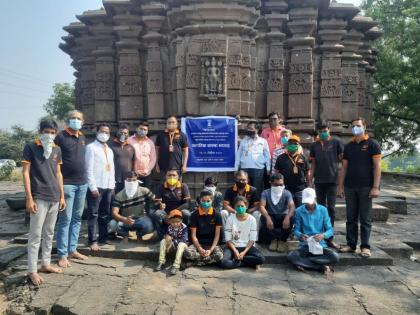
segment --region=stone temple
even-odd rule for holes
[[[349,123],[352,118],[362,116],[371,122],[373,102],[373,75],[377,52],[371,43],[382,34],[372,18],[360,16],[360,9],[352,5],[326,0],[186,0],[149,1],[145,0],[103,0],[103,8],[89,11],[77,16],[78,21],[64,27],[67,33],[59,47],[71,56],[75,70],[77,108],[85,112],[87,128],[97,122],[107,122],[115,126],[124,122],[134,128],[139,120],[148,119],[152,130],[161,129],[167,115],[184,116],[224,115],[239,116],[241,121],[264,118],[273,111],[283,114],[287,126],[302,137],[303,142],[310,142],[318,119],[329,119],[333,133],[345,138],[350,135]]]

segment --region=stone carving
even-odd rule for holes
[[[341,97],[342,93],[341,84],[341,82],[336,80],[323,80],[321,84],[321,92],[320,96],[323,97]]]
[[[307,73],[311,73],[312,71],[312,64],[310,63],[305,63],[297,64],[291,63],[293,64],[290,64],[289,72],[290,74]]]
[[[95,99],[100,100],[113,100],[115,97],[115,93],[114,82],[112,81],[98,81],[96,82],[95,95]]]
[[[267,90],[270,91],[278,92],[279,91],[283,91],[283,83],[282,76],[281,72],[276,71],[272,71],[269,73],[269,77]]]
[[[311,93],[312,86],[311,82],[312,80],[311,76],[304,74],[293,74],[290,76],[289,87],[289,94]]]
[[[241,82],[240,86],[242,90],[250,90],[251,88],[251,75],[249,70],[247,71],[243,71],[241,74]]]
[[[282,58],[271,58],[269,61],[269,69],[273,69],[280,70],[284,69],[284,65],[283,60]]]
[[[239,73],[239,68],[231,68],[229,69],[228,80],[228,89],[240,89],[241,83]]]
[[[231,65],[236,66],[240,66],[241,64],[241,55],[229,55],[228,58],[228,65],[231,66]]]
[[[150,72],[146,75],[148,75],[147,84],[147,92],[150,93],[161,93],[163,90],[162,74],[158,72]]]
[[[341,79],[342,76],[341,69],[322,69],[321,72],[321,78],[322,80],[327,79]]]
[[[358,97],[357,90],[357,86],[353,85],[343,85],[342,88],[342,98],[343,102],[357,102],[357,95]]]
[[[185,80],[185,87],[188,88],[198,88],[199,86],[199,75],[197,70],[195,69],[187,69]],[[195,66],[194,68],[196,68]]]
[[[135,76],[140,74],[140,66],[136,64],[125,64],[123,65],[119,65],[119,66],[118,70],[120,75]]]
[[[257,74],[257,81],[256,79],[257,89],[259,91],[265,91],[267,88],[267,82],[266,73],[262,71],[258,71]]]
[[[112,72],[96,72],[95,77],[96,81],[113,81],[114,79],[114,73]]]
[[[195,66],[200,64],[200,59],[201,59],[200,55],[188,54],[187,55],[187,59],[186,64],[189,65]]]
[[[146,71],[151,72],[158,72],[162,71],[162,62],[159,60],[148,60],[146,64]]]
[[[226,42],[223,40],[209,39],[211,40],[204,40],[202,43],[202,52],[205,53],[225,53],[226,49]]]
[[[224,62],[222,58],[213,56],[214,57],[203,57],[202,62],[202,75],[203,79],[202,86],[202,95],[211,97],[218,96],[224,96]]]
[[[129,96],[134,95],[140,95],[142,94],[142,90],[141,81],[140,77],[129,77],[125,76],[127,77],[120,77],[119,84],[119,89],[120,95],[125,95]]]

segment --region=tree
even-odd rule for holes
[[[376,137],[382,145],[384,150],[390,150],[398,154],[414,152],[420,133],[420,8],[418,0],[365,0],[362,5],[367,15],[375,19],[383,31],[383,36],[375,44],[379,50],[379,54],[375,76],[374,132]]]
[[[49,98],[47,102],[43,107],[46,112],[52,117],[58,120],[65,120],[69,111],[75,108],[75,99],[74,86],[68,83],[56,83],[53,87],[53,95]]]
[[[15,161],[19,165],[23,158],[23,149],[25,144],[34,140],[36,133],[31,131],[27,131],[23,129],[21,125],[15,125],[11,128],[13,132],[5,131],[0,131],[0,159],[11,159]]]

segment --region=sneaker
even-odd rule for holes
[[[269,246],[269,250],[272,251],[277,251],[278,244],[278,240],[277,239],[273,239],[270,244]]]
[[[158,272],[162,270],[163,269],[163,265],[165,264],[161,263],[158,263],[158,264],[154,269],[155,272]]]
[[[282,252],[287,252],[288,249],[287,244],[286,242],[280,240],[278,241],[277,252],[284,253]]]
[[[170,270],[170,275],[172,275],[172,276],[177,274],[177,273],[179,269],[180,268],[176,268],[175,266],[172,266]]]
[[[153,233],[146,234],[139,238],[143,241],[147,241],[152,239],[153,237],[154,239],[155,233],[156,232],[151,232]]]

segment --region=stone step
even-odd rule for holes
[[[0,249],[0,270],[4,269],[5,268],[9,265],[9,263],[19,258],[27,253],[27,247],[22,245],[14,245],[6,247]]]
[[[381,197],[375,201],[376,203],[386,207],[390,210],[390,213],[395,214],[401,214],[406,215],[408,214],[407,209],[407,202],[405,197]]]
[[[385,222],[387,221],[389,217],[390,211],[388,208],[383,205],[378,204],[374,203],[373,205],[372,212],[372,221],[375,222]],[[343,203],[338,203],[336,206],[335,212],[335,216],[336,220],[346,220],[346,205]]]
[[[108,245],[101,247],[101,250],[96,252],[91,252],[89,248],[85,247],[81,247],[77,250],[86,255],[91,255],[97,257],[120,259],[147,260],[157,261],[159,254],[159,244],[140,244],[136,242],[130,242],[127,244],[122,244]],[[368,259],[360,257],[360,255],[356,253],[348,254],[340,254],[340,260],[339,265],[346,266],[361,266],[365,265],[374,266],[386,266],[393,265],[393,258],[382,250],[375,246],[372,246],[372,257]],[[269,251],[266,245],[257,245],[264,255],[266,259],[266,264],[286,264],[287,262],[286,253],[278,253]]]

